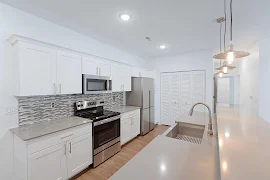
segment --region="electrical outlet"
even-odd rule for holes
[[[14,105],[15,106],[7,106],[5,107],[6,115],[18,114],[16,113],[18,113],[18,107]]]
[[[51,102],[51,108],[55,108],[55,102]]]

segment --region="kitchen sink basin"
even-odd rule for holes
[[[197,144],[201,144],[201,143],[203,136],[205,127],[204,125],[200,125],[185,123],[176,123],[176,124],[165,136],[181,140],[192,143]]]

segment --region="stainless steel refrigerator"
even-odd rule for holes
[[[140,122],[141,130],[141,135],[145,135],[146,134],[153,129],[155,125],[154,106],[154,79],[150,78],[137,78],[133,77],[132,80],[132,91],[126,93],[126,101],[127,105],[137,106],[141,107],[141,124]]]

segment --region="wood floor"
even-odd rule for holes
[[[108,179],[123,166],[139,152],[149,143],[157,136],[161,134],[167,130],[170,127],[161,125],[157,125],[153,130],[144,136],[139,136],[122,147],[121,151],[105,162],[96,168],[94,169],[88,169],[84,171],[72,179],[73,180],[106,180]]]

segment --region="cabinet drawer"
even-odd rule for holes
[[[82,135],[92,132],[92,123],[88,123],[88,124],[80,126],[79,126],[65,130],[51,134],[47,135],[28,141],[28,154],[31,154],[50,147],[69,140]]]
[[[121,120],[124,120],[132,117],[136,117],[140,116],[140,109],[138,109],[133,111],[132,111],[121,114]]]

